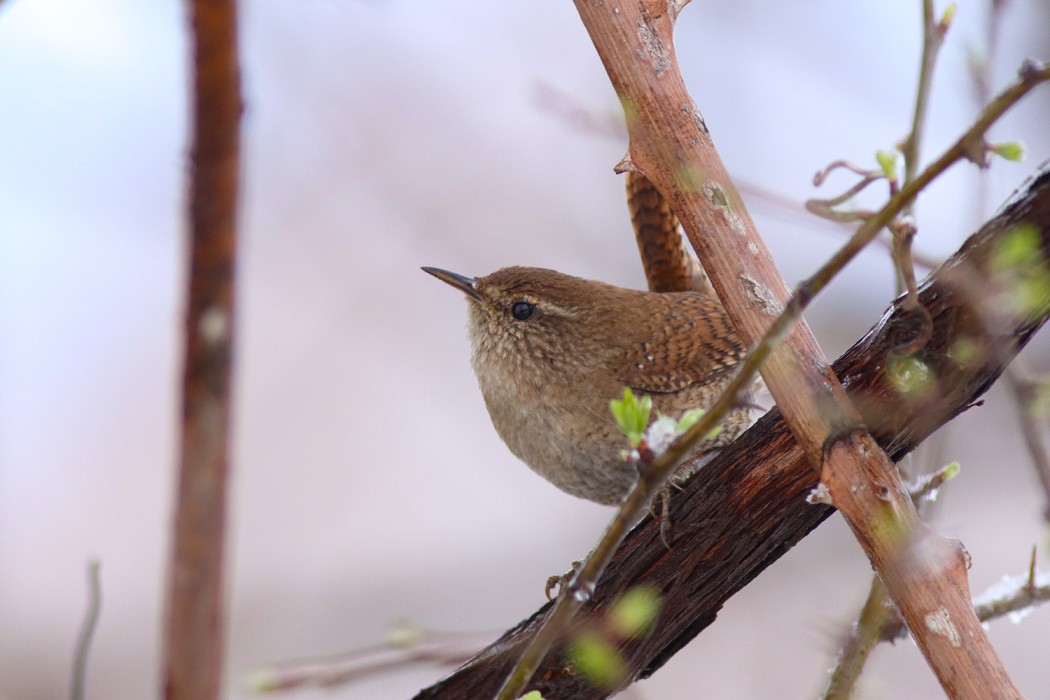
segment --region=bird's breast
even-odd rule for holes
[[[600,503],[613,504],[621,499],[636,478],[636,470],[620,458],[620,452],[628,446],[626,438],[619,431],[608,405],[623,388],[614,390],[589,378],[563,374],[505,371],[476,357],[475,369],[480,388],[493,425],[511,452],[537,473],[565,492]]]

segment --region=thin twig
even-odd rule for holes
[[[560,119],[569,126],[583,133],[600,136],[613,140],[620,141],[626,134],[621,116],[611,111],[607,114],[600,114],[590,110],[580,104],[576,96],[543,82],[535,83],[533,93],[535,102],[540,109]]]
[[[935,19],[933,0],[923,0],[923,42],[919,78],[915,96],[915,104],[911,130],[901,147],[904,160],[904,184],[914,180],[918,172],[921,155],[921,146],[926,124],[926,115],[930,98],[933,72],[939,50],[943,43],[950,21],[939,21]],[[905,213],[912,213],[912,204],[905,208]]]
[[[998,95],[982,111],[971,127],[935,161],[928,166],[913,180],[902,187],[900,191],[858,228],[849,241],[836,252],[814,275],[802,282],[789,301],[785,309],[785,315],[803,299],[807,300],[826,286],[830,280],[844,265],[877,236],[881,229],[888,225],[920,191],[957,161],[971,158],[973,142],[983,143],[983,135],[1003,114],[1036,86],[1050,79],[1050,67],[1026,61],[1019,71],[1018,79]]]
[[[893,244],[892,257],[899,276],[899,283],[898,294],[904,292],[908,293],[905,301],[909,308],[916,309],[918,292],[912,248],[912,243],[917,231],[916,227],[911,217],[898,219],[890,224],[889,229],[891,231]]]
[[[100,615],[102,602],[102,595],[100,577],[100,564],[98,560],[93,560],[88,563],[87,571],[88,587],[89,594],[87,611],[76,642],[72,674],[71,693],[72,700],[84,700],[86,687],[87,661],[91,645]]]
[[[920,64],[920,70],[911,129],[901,148],[904,159],[904,184],[910,183],[917,175],[921,157],[921,148],[931,90],[933,71],[938,53],[946,35],[954,9],[950,8],[941,21],[935,20],[933,0],[923,0],[923,42]],[[909,218],[909,225],[902,228],[892,228],[893,238],[893,259],[898,272],[898,294],[906,290],[909,304],[913,309],[917,303],[917,286],[912,253],[912,244],[916,230],[915,226],[910,220],[914,215],[914,200],[905,206],[902,215]]]
[[[886,178],[881,174],[868,173],[865,177],[841,194],[831,198],[823,199],[814,198],[806,201],[805,208],[812,213],[827,219],[839,222],[863,220],[872,214],[869,212],[856,211],[846,212],[833,211],[833,207],[840,205],[862,191],[873,182]]]
[[[514,700],[523,693],[535,670],[555,640],[559,638],[575,614],[590,597],[597,581],[631,526],[648,506],[652,496],[692,451],[696,444],[720,422],[737,404],[739,398],[752,384],[759,369],[807,305],[846,265],[868,243],[931,181],[957,161],[968,156],[965,144],[981,139],[986,130],[1008,109],[1038,84],[1050,79],[1050,68],[1033,66],[1021,70],[1020,79],[997,96],[980,115],[975,123],[939,158],[899,192],[856,231],[849,241],[793,293],[781,313],[741,363],[739,371],[704,416],[645,471],[625,498],[594,549],[557,599],[543,625],[523,652],[498,695],[498,700]]]
[[[895,609],[887,590],[878,575],[872,577],[868,596],[848,637],[839,654],[823,695],[823,700],[847,700],[852,697],[854,688],[870,653],[879,640],[879,634],[886,620],[892,617],[892,613]]]
[[[849,161],[843,159],[839,159],[829,164],[822,170],[815,174],[812,181],[815,186],[820,186],[829,176],[834,171],[838,169],[844,169],[871,180],[879,179],[885,176],[881,172],[863,168]]]
[[[273,692],[315,687],[335,688],[380,673],[421,664],[448,666],[458,665],[467,660],[482,647],[490,635],[478,632],[470,633],[439,632],[403,625],[392,630],[388,642],[336,655],[286,661],[270,664],[253,672],[248,683],[257,692]]]
[[[992,91],[992,81],[999,45],[1000,31],[1006,0],[991,0],[988,5],[988,16],[985,25],[985,44],[983,56],[978,56],[975,50],[971,50],[969,65],[974,91],[975,103],[979,106],[987,103]],[[977,184],[978,190],[974,203],[975,207],[974,214],[977,220],[984,219],[988,207],[989,193],[988,177],[982,172]]]
[[[922,476],[913,483],[908,485],[909,495],[917,508],[924,503],[935,500],[939,489],[948,481],[955,477],[959,470],[959,464],[954,462],[939,469],[933,473]]]

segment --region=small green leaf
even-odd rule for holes
[[[951,344],[948,350],[948,356],[957,363],[964,367],[972,367],[976,366],[984,355],[981,343],[973,337],[961,336]]]
[[[933,371],[926,362],[915,356],[894,357],[885,364],[884,372],[891,386],[900,393],[911,398],[920,398],[926,396],[933,387],[934,381]]]
[[[1022,142],[1017,141],[998,144],[989,144],[989,151],[1011,162],[1019,162],[1023,161],[1026,155],[1026,150]]]
[[[1034,226],[1023,225],[1014,228],[997,242],[992,260],[996,269],[1001,271],[1025,266],[1031,263],[1033,257],[1039,255],[1040,233]]]
[[[678,422],[677,429],[678,436],[685,433],[705,415],[706,411],[702,409],[690,409],[684,413]],[[717,425],[704,436],[704,439],[712,439],[722,432],[722,425]]]
[[[660,601],[658,595],[652,587],[643,585],[634,587],[628,591],[615,602],[608,613],[608,621],[614,632],[625,638],[634,638],[644,633],[655,620],[660,608]]]
[[[957,4],[952,1],[945,9],[939,22],[940,27],[942,32],[946,32],[950,26],[953,20],[957,10]]]
[[[690,409],[684,413],[678,422],[677,429],[679,435],[685,432],[700,420],[700,419],[706,412],[702,409]]]
[[[280,673],[273,669],[260,669],[254,671],[248,675],[245,682],[249,690],[256,693],[271,693],[282,689]]]
[[[897,152],[881,150],[876,153],[876,159],[885,176],[891,181],[897,180]]]
[[[604,688],[615,688],[626,675],[625,665],[616,648],[602,636],[594,632],[581,632],[575,636],[570,645],[570,654],[574,666],[596,686]]]
[[[629,388],[625,388],[623,400],[610,400],[610,408],[620,429],[628,438],[632,447],[639,445],[649,421],[652,404],[651,396],[644,395],[639,399],[635,397]]]
[[[1041,233],[1032,225],[1021,225],[1011,231],[997,243],[991,260],[996,282],[1002,291],[1001,308],[1026,315],[1042,313],[1050,304],[1050,270],[1041,248]]]
[[[954,461],[946,465],[942,470],[941,469],[944,481],[950,480],[956,477],[961,470],[961,466],[958,461]]]
[[[535,690],[534,690],[527,693],[518,700],[544,700],[540,692]]]

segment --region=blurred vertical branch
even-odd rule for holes
[[[236,33],[236,6],[234,0],[189,0],[193,54],[193,139],[190,187],[190,260],[182,393],[182,430],[172,559],[167,597],[163,676],[165,698],[174,699],[218,698],[223,658],[223,557],[225,545],[226,496],[229,467],[230,381],[233,344],[235,243],[237,192],[239,173],[239,124],[241,109]]]

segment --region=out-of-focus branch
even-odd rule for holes
[[[879,635],[886,621],[896,614],[892,602],[885,587],[878,576],[873,576],[867,598],[836,661],[823,696],[823,700],[848,700],[852,697],[856,682],[860,675],[871,651],[879,640]]]
[[[87,613],[82,624],[75,648],[71,688],[71,700],[84,700],[86,686],[87,664],[88,656],[101,611],[102,595],[99,571],[100,565],[98,561],[91,561],[88,565],[87,575],[89,592]]]
[[[230,396],[234,322],[234,276],[239,167],[240,81],[237,52],[236,0],[190,0],[193,56],[193,135],[191,178],[189,188],[190,224],[188,301],[186,311],[181,413],[182,422],[177,496],[166,609],[163,670],[164,696],[170,700],[205,700],[219,697],[224,648],[223,577],[230,442]]]
[[[921,146],[926,124],[926,116],[931,90],[933,70],[939,51],[951,22],[951,16],[946,14],[940,21],[935,18],[933,0],[923,0],[923,46],[921,55],[919,81],[916,89],[915,102],[911,131],[901,147],[905,166],[904,183],[912,182],[918,174],[921,152]],[[905,210],[905,214],[910,214],[913,208],[910,204]]]
[[[392,628],[385,643],[334,655],[273,663],[257,669],[250,677],[249,684],[256,692],[274,692],[316,687],[334,687],[354,682],[380,673],[423,664],[450,667],[468,660],[486,642],[481,632],[457,633],[426,630],[402,621]]]
[[[926,117],[931,91],[933,71],[938,53],[946,35],[956,6],[951,5],[939,21],[934,17],[934,0],[923,0],[923,42],[920,63],[920,70],[911,129],[901,147],[904,160],[904,185],[910,184],[918,175],[921,156],[921,146],[926,124]],[[914,223],[909,219],[906,223],[890,228],[893,238],[893,259],[898,272],[898,293],[903,290],[907,292],[911,307],[917,310],[917,285],[913,259],[912,246],[916,230]],[[913,215],[915,199],[905,206],[902,213],[906,218]]]
[[[1035,387],[1028,381],[1020,377],[1016,369],[1012,368],[1006,372],[1008,382],[1014,396],[1017,407],[1020,426],[1035,471],[1043,490],[1044,496],[1043,517],[1050,524],[1050,459],[1034,414],[1036,401]]]

